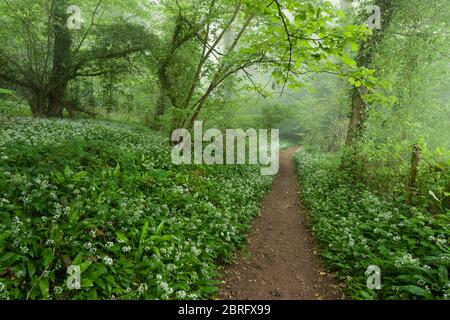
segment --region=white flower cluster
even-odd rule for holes
[[[146,284],[140,284],[138,288],[138,292],[140,295],[144,295],[147,291],[148,289],[148,285]]]
[[[444,235],[438,235],[437,237],[431,236],[428,237],[428,240],[432,242],[435,242],[436,244],[444,246],[445,245],[449,245],[449,241],[446,239]]]
[[[236,176],[224,170],[223,176],[214,174],[198,177],[211,186],[203,195],[190,184],[177,185],[175,181],[158,192],[147,195],[142,192],[134,193],[127,190],[117,190],[117,197],[110,197],[100,184],[89,184],[89,177],[78,176],[77,167],[68,167],[62,172],[55,172],[56,178],[72,182],[57,184],[54,176],[36,175],[32,177],[19,173],[6,175],[12,187],[21,191],[16,199],[0,199],[0,206],[20,206],[31,213],[35,204],[42,206],[42,199],[46,199],[45,208],[29,222],[24,218],[14,217],[9,231],[14,234],[14,244],[18,250],[30,255],[30,241],[21,241],[38,233],[33,229],[27,230],[29,225],[39,227],[40,243],[51,249],[56,245],[50,234],[62,234],[63,239],[56,244],[72,251],[89,250],[92,259],[97,259],[109,267],[114,263],[120,267],[123,260],[134,260],[134,255],[129,255],[135,242],[133,231],[145,221],[149,221],[148,238],[145,242],[143,259],[148,266],[148,274],[162,273],[158,278],[158,288],[164,293],[161,297],[197,299],[199,295],[190,293],[190,289],[198,291],[195,281],[211,275],[213,268],[209,257],[206,264],[202,253],[205,249],[209,256],[216,256],[215,248],[222,246],[231,247],[239,238],[240,226],[251,218],[257,210],[255,195],[262,194],[271,179],[259,176],[259,170],[249,171],[249,177],[243,177],[243,169]],[[27,145],[50,144],[56,148],[66,139],[80,137],[88,141],[108,138],[108,141],[119,141],[117,147],[124,150],[140,152],[146,169],[166,167],[170,158],[170,151],[163,139],[119,125],[99,121],[33,120],[22,120],[18,119],[12,126],[0,132],[0,149],[10,143]],[[105,225],[98,225],[94,219],[86,233],[78,234],[67,233],[59,228],[69,226],[68,221],[94,218],[104,221]],[[173,274],[181,274],[186,280],[187,289],[179,291],[175,289]],[[113,230],[122,232],[131,240],[112,239]],[[145,284],[141,284],[133,294],[143,294],[148,289]],[[104,182],[111,178],[111,170],[104,168]],[[186,199],[186,207],[173,205],[179,199]],[[52,294],[58,295],[60,289],[51,282]],[[173,198],[173,203],[164,203],[168,192]],[[64,261],[55,261],[54,267],[59,263],[64,267]],[[205,248],[206,243],[215,243],[209,248]],[[134,279],[133,283],[141,283],[142,279]],[[242,201],[233,196],[238,194],[240,199],[249,199]],[[157,230],[160,224],[163,230]],[[99,228],[105,231],[104,236]],[[103,236],[107,239],[102,243]],[[20,233],[24,239],[19,239]]]
[[[166,298],[172,294],[174,290],[170,287],[166,281],[163,281],[163,277],[162,276],[158,274],[156,277],[158,287],[164,292],[163,295],[164,298]]]
[[[103,260],[106,265],[112,265],[113,263],[113,259],[111,257],[107,256],[106,256],[102,258],[104,259]]]
[[[0,282],[0,300],[9,300],[10,298],[7,290],[6,289],[6,285],[4,283]]]

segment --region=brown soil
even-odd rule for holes
[[[280,171],[273,183],[272,189],[265,198],[262,204],[261,215],[254,220],[252,230],[248,236],[248,247],[238,254],[236,263],[225,268],[219,295],[219,299],[254,300],[283,300],[340,299],[344,298],[341,288],[334,280],[332,275],[324,271],[320,263],[315,243],[308,229],[308,224],[305,210],[299,202],[298,194],[299,190],[292,157],[297,148],[289,148],[280,153]]]

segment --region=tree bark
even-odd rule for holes
[[[65,75],[69,72],[68,68],[71,61],[71,50],[72,40],[70,32],[66,26],[68,16],[66,12],[67,8],[67,1],[58,1],[55,3],[54,14],[54,22],[53,26],[54,30],[53,65],[52,72],[50,76],[49,87],[48,107],[46,112],[46,116],[51,117],[62,117],[64,105],[64,100],[68,82]]]
[[[407,204],[411,205],[413,201],[414,196],[417,192],[417,183],[418,167],[420,160],[421,150],[420,148],[416,143],[412,148],[411,165],[409,173],[408,194]]]
[[[166,71],[167,62],[164,62],[159,68],[158,72],[158,76],[160,83],[159,90],[159,94],[156,106],[155,114],[156,122],[158,122],[161,116],[163,116],[166,110],[167,106],[168,90],[170,86],[169,83],[167,76]]]
[[[348,146],[353,146],[359,139],[364,133],[365,127],[366,111],[366,107],[363,99],[363,95],[367,92],[367,88],[363,86],[358,88],[356,87],[353,88],[352,106],[352,110],[350,119],[347,131],[346,144]]]

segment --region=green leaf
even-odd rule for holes
[[[118,239],[127,243],[128,242],[128,238],[125,235],[125,234],[119,231],[118,232],[117,230],[116,235]]]
[[[346,65],[352,66],[356,65],[356,62],[347,55],[343,55],[342,58],[343,63],[348,64]]]
[[[53,254],[49,253],[51,254],[46,255],[44,259],[44,265],[45,267],[49,266],[51,262],[52,262],[55,257],[54,258]]]
[[[165,219],[164,221],[163,221],[158,225],[156,229],[155,234],[158,234],[156,235],[160,234],[163,228],[166,221]]]
[[[145,245],[145,240],[147,236],[148,228],[149,226],[148,221],[146,221],[141,231],[140,241],[139,243],[139,247],[137,251],[135,256],[135,260],[139,261],[141,258],[143,253],[144,243]]]
[[[115,168],[113,174],[115,175],[113,176],[118,176],[120,172],[120,165],[118,162]]]
[[[96,278],[94,281],[94,283],[104,290],[106,290],[106,285],[104,281],[100,278]]]
[[[14,91],[6,89],[0,88],[0,94],[9,95],[15,97],[16,97],[16,94],[15,96]]]
[[[94,268],[90,268],[91,271],[83,276],[89,279],[94,282],[99,276],[107,272],[108,271],[105,265],[101,264],[97,264]]]
[[[82,259],[82,253],[79,253],[72,262],[73,265],[79,265],[81,263]]]
[[[304,21],[306,20],[306,16],[305,12],[303,12],[299,13],[298,15],[296,15],[294,19],[297,24],[299,24]]]
[[[430,197],[431,195],[436,201],[440,202],[440,201],[437,197],[433,191],[429,190]]]
[[[439,268],[439,277],[442,282],[447,283],[448,283],[448,270],[446,266],[442,265]]]
[[[30,278],[32,278],[35,273],[36,269],[36,268],[33,262],[31,261],[30,260],[27,264],[28,273]]]
[[[90,261],[86,261],[80,264],[80,272],[82,273],[87,270],[89,266],[90,266],[92,262]]]
[[[91,287],[93,286],[93,282],[90,279],[86,278],[82,278],[81,282],[81,286],[82,288]]]

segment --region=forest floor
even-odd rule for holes
[[[272,189],[266,196],[262,204],[261,214],[253,222],[252,230],[248,236],[248,246],[238,254],[236,262],[232,265],[225,267],[219,294],[219,299],[228,299],[245,300],[249,299],[272,300],[301,300],[344,299],[343,291],[331,274],[326,272],[322,266],[314,240],[308,228],[308,223],[306,212],[299,200],[299,188],[293,160],[293,156],[298,147],[292,147],[282,151],[280,155],[280,170],[273,183]]]

